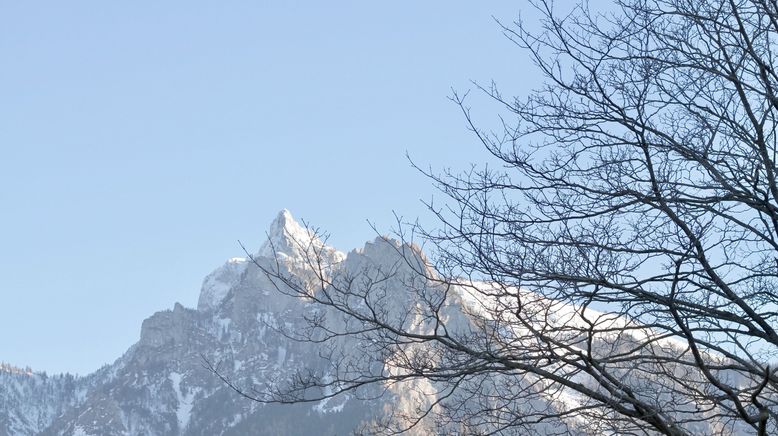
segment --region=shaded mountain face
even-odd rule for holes
[[[298,434],[343,435],[385,419],[392,414],[412,413],[435,399],[434,386],[421,378],[402,385],[374,385],[321,400],[288,405],[258,403],[241,396],[206,367],[210,365],[249,395],[270,392],[290,382],[300,371],[316,373],[327,379],[333,370],[332,349],[345,350],[357,358],[370,346],[348,336],[324,343],[301,342],[288,338],[289,332],[301,332],[310,326],[310,319],[326,319],[329,311],[309,299],[286,296],[284,284],[270,278],[261,269],[279,269],[282,275],[303,284],[316,277],[311,268],[311,251],[324,258],[325,265],[337,265],[337,275],[347,281],[391,272],[374,294],[389,319],[405,319],[421,332],[430,327],[406,315],[417,301],[409,281],[419,277],[408,265],[423,262],[418,249],[380,238],[347,255],[325,245],[294,219],[288,211],[282,211],[270,226],[267,240],[251,259],[233,258],[205,277],[196,310],[176,304],[172,310],[159,311],[143,322],[139,341],[113,363],[85,377],[49,376],[0,364],[0,435],[60,435],[64,436],[113,435],[261,435]],[[455,290],[441,313],[451,331],[468,332],[486,319],[478,308],[484,305],[462,290]],[[488,380],[498,390],[510,385],[522,390],[535,382],[513,376]],[[547,410],[558,406],[535,399],[510,405],[518,410]],[[570,419],[563,428],[569,434],[592,434],[585,423]],[[558,423],[538,424],[536,434],[559,433]],[[379,356],[376,371],[391,371],[391,355]],[[426,434],[433,431],[423,423],[413,428],[411,434]],[[699,434],[712,433],[700,423]],[[402,253],[408,253],[413,260],[409,263]]]

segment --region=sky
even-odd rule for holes
[[[394,214],[435,226],[422,202],[436,195],[431,183],[408,163],[406,152],[417,164],[434,169],[465,169],[488,158],[467,128],[458,107],[448,100],[453,88],[462,92],[474,87],[470,81],[495,82],[520,96],[539,80],[526,54],[507,40],[494,20],[532,19],[528,4],[521,1],[396,1],[392,2],[338,1],[251,1],[207,2],[186,0],[159,2],[45,1],[0,3],[0,302],[0,361],[40,371],[86,374],[116,359],[139,338],[142,320],[177,303],[195,308],[203,277],[230,257],[243,255],[238,240],[257,250],[270,223],[281,208],[330,233],[330,244],[345,252],[376,236],[368,221],[387,234],[394,226]],[[473,111],[488,118],[494,108],[483,102]]]

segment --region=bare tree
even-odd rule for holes
[[[478,87],[500,107],[500,129],[479,129],[463,95],[453,95],[475,136],[499,164],[463,173],[425,171],[445,195],[443,202],[429,204],[443,228],[421,233],[434,250],[431,261],[406,244],[390,244],[399,256],[396,268],[380,271],[323,265],[315,244],[307,247],[317,280],[303,283],[279,268],[263,268],[278,281],[280,291],[329,307],[330,316],[311,320],[311,330],[292,334],[302,340],[332,341],[333,378],[302,376],[277,392],[252,396],[259,401],[296,401],[316,399],[369,386],[427,381],[433,394],[391,430],[404,431],[428,420],[450,432],[474,433],[529,432],[648,434],[775,434],[778,430],[778,376],[775,370],[778,345],[778,189],[776,159],[777,78],[773,53],[778,35],[778,3],[774,0],[620,0],[606,12],[594,12],[584,3],[560,15],[548,0],[532,3],[544,16],[542,31],[532,33],[521,23],[501,24],[506,36],[531,57],[547,84],[525,99],[505,97],[494,84]],[[362,353],[346,352],[336,341],[345,336],[359,339]],[[390,289],[404,289],[415,296],[399,306]]]

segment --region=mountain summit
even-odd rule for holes
[[[323,246],[323,244],[311,231],[295,221],[292,215],[287,209],[283,209],[278,214],[271,224],[267,233],[267,239],[261,247],[257,255],[262,256],[271,257],[275,254],[280,254],[293,257],[301,251],[301,249],[310,245]]]
[[[270,225],[264,242],[256,253],[247,257],[234,257],[208,275],[204,280],[198,301],[198,310],[203,311],[213,310],[219,307],[227,296],[230,290],[238,284],[247,268],[254,262],[266,262],[270,259],[278,260],[288,264],[296,263],[298,267],[305,268],[308,260],[321,256],[334,265],[347,257],[332,247],[327,246],[313,231],[296,221],[287,209],[282,209]]]

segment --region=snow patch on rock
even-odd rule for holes
[[[173,389],[176,395],[177,403],[176,413],[179,429],[182,430],[186,428],[191,418],[191,413],[194,403],[194,398],[197,391],[196,389],[189,389],[185,395],[181,389],[182,374],[175,372],[171,372],[169,378],[173,385]]]

